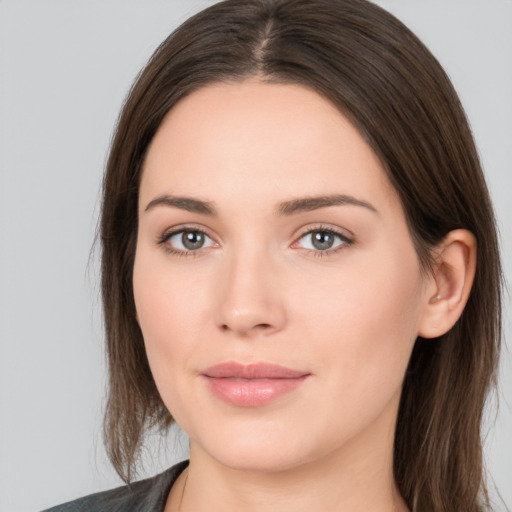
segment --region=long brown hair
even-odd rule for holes
[[[150,428],[166,430],[173,421],[158,393],[147,362],[142,335],[135,317],[132,277],[136,241],[138,190],[146,150],[166,114],[181,98],[209,83],[258,77],[261,81],[304,84],[332,102],[355,125],[379,157],[401,199],[418,256],[425,271],[429,270],[431,249],[452,229],[468,229],[477,237],[477,272],[468,304],[454,328],[436,340],[417,339],[405,378],[396,428],[394,466],[396,482],[411,511],[479,512],[489,505],[483,474],[481,424],[484,402],[495,377],[501,334],[501,271],[494,216],[471,131],[457,95],[441,66],[415,35],[389,13],[365,0],[229,0],[213,5],[188,20],[163,42],[137,79],[123,107],[113,142],[104,180],[101,226],[102,256],[102,287],[109,371],[109,392],[104,425],[105,442],[113,465],[125,481],[131,480],[146,430]]]

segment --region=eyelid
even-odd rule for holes
[[[211,248],[211,246],[206,247],[202,247],[196,250],[187,250],[179,249],[166,243],[174,236],[184,232],[195,232],[203,234],[211,240],[215,247],[219,245],[214,236],[211,235],[207,229],[202,226],[194,224],[184,224],[167,228],[162,234],[157,237],[156,244],[164,246],[165,250],[171,254],[179,256],[197,256],[205,250]]]
[[[301,249],[307,252],[312,253],[316,256],[328,255],[333,254],[346,247],[353,244],[355,240],[354,234],[348,230],[337,226],[323,224],[313,225],[310,224],[301,228],[295,237],[294,241],[290,246],[295,249]],[[172,237],[183,232],[196,232],[201,233],[210,239],[217,248],[220,245],[215,236],[209,233],[209,230],[200,225],[194,224],[183,224],[167,228],[157,239],[157,244],[165,246],[165,250],[172,254],[180,256],[197,256],[207,249],[209,249],[213,246],[204,247],[194,250],[183,250],[165,244]],[[318,249],[310,249],[296,246],[304,236],[316,232],[326,232],[338,237],[343,243],[336,247],[331,249],[322,250]]]
[[[316,256],[326,256],[331,255],[353,244],[355,240],[355,237],[353,233],[345,229],[322,224],[314,226],[309,225],[301,229],[292,244],[291,247],[295,249],[301,249]],[[302,247],[297,247],[297,245],[302,238],[314,232],[326,232],[338,237],[343,243],[334,248],[325,250],[304,248]]]
[[[202,233],[213,239],[217,238],[212,234],[210,230],[202,225],[193,223],[185,223],[172,226],[167,228],[157,237],[159,241],[163,239],[183,231],[198,232]]]
[[[300,228],[297,233],[295,237],[297,239],[313,231],[323,231],[330,232],[343,238],[347,240],[354,241],[355,237],[354,233],[347,229],[325,223],[321,223],[317,224],[309,224]]]

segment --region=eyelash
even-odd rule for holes
[[[202,249],[184,251],[179,249],[175,249],[167,243],[172,237],[178,234],[183,233],[200,233],[206,237],[211,238],[206,231],[197,227],[190,226],[186,227],[182,227],[165,233],[158,239],[157,243],[163,246],[166,252],[174,256],[183,257],[196,257],[200,255]]]
[[[332,249],[323,250],[303,249],[310,255],[317,258],[328,257],[336,254],[354,243],[354,240],[350,238],[345,234],[330,227],[320,225],[313,228],[309,228],[298,236],[297,241],[292,244],[293,245],[295,244],[305,236],[315,232],[327,233],[339,238],[342,242],[339,246]]]
[[[322,250],[306,249],[307,253],[319,258],[333,255],[354,243],[354,241],[342,233],[329,227],[319,226],[309,229],[298,236],[296,240],[292,245],[296,244],[300,240],[307,235],[316,232],[327,233],[339,238],[342,242],[339,246],[333,249]],[[157,244],[164,246],[164,248],[170,255],[181,257],[197,257],[202,253],[201,249],[184,251],[185,250],[175,249],[167,243],[171,237],[181,233],[199,233],[209,238],[211,238],[206,231],[198,227],[182,227],[165,233],[157,240]]]

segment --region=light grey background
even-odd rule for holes
[[[105,383],[96,258],[86,270],[98,212],[99,186],[112,129],[123,98],[138,70],[168,33],[193,12],[210,3],[203,0],[0,0],[0,512],[33,511],[121,483],[108,464],[101,444],[100,425]],[[507,282],[512,279],[512,4],[510,0],[385,0],[379,2],[408,24],[423,39],[446,68],[460,94],[472,124],[500,222]],[[508,506],[512,508],[512,364],[509,350],[504,350],[501,379],[501,402],[495,425],[487,437],[486,450],[489,469]],[[186,454],[186,440],[182,437],[168,442],[168,450],[156,461],[148,456],[145,477]],[[512,304],[507,296],[505,330],[510,348]]]

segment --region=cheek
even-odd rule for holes
[[[190,430],[188,410],[201,410],[199,399],[190,389],[190,371],[197,345],[194,341],[201,337],[201,333],[199,317],[204,316],[207,310],[204,292],[197,282],[197,278],[175,269],[170,273],[169,265],[151,256],[147,257],[142,250],[135,259],[133,283],[135,303],[140,327],[142,331],[149,365],[157,388],[166,407],[181,427]]]
[[[165,256],[156,255],[141,248],[137,253],[135,261],[133,278],[134,296],[138,320],[143,334],[147,355],[156,384],[161,391],[167,388],[172,389],[177,384],[173,382],[177,374],[174,369],[182,369],[190,358],[194,347],[194,340],[199,337],[202,323],[200,319],[207,314],[207,300],[203,289],[200,285],[198,276],[190,273],[180,272],[179,266],[171,271]],[[165,402],[167,397],[163,396]]]
[[[417,328],[421,307],[421,279],[414,252],[407,258],[380,258],[378,263],[371,259],[357,261],[357,266],[348,261],[345,268],[331,275],[330,279],[322,280],[323,286],[319,288],[319,282],[309,284],[307,298],[297,309],[297,316],[303,318],[307,324],[303,328],[309,339],[316,340],[317,354],[321,356],[323,364],[333,368],[332,382],[356,399],[378,394],[378,390],[387,393],[394,392],[400,387],[417,334]]]

